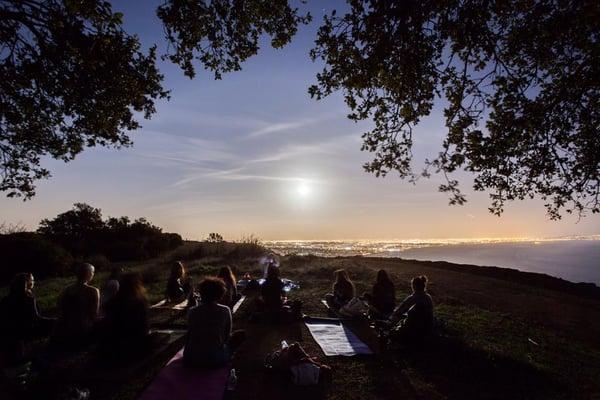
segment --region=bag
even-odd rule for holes
[[[339,313],[343,316],[350,317],[354,317],[361,316],[365,315],[369,308],[360,298],[354,296],[350,301],[340,308]]]

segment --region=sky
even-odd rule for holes
[[[162,61],[158,64],[165,77],[164,86],[171,90],[171,100],[157,102],[157,113],[149,120],[142,120],[142,128],[132,133],[133,147],[119,150],[100,148],[88,149],[69,164],[46,158],[42,163],[53,173],[50,179],[39,182],[36,196],[31,200],[0,198],[0,221],[35,229],[41,219],[54,216],[71,208],[74,202],[84,202],[101,209],[104,216],[145,217],[166,231],[177,232],[187,239],[203,239],[211,232],[220,232],[226,239],[235,240],[252,235],[264,240],[389,239],[507,237],[547,237],[600,234],[600,215],[590,215],[580,220],[567,216],[559,222],[549,220],[541,199],[509,204],[500,218],[488,213],[490,202],[487,193],[469,191],[471,178],[466,172],[457,175],[468,200],[465,206],[448,206],[448,195],[436,191],[442,179],[438,176],[411,184],[391,174],[382,179],[363,171],[362,166],[371,156],[361,150],[361,134],[371,127],[370,121],[355,123],[345,118],[348,111],[339,93],[320,101],[312,100],[306,90],[322,67],[307,57],[325,9],[312,4],[313,23],[301,28],[291,44],[278,51],[264,45],[259,54],[244,63],[242,71],[224,75],[222,80],[215,82],[210,72],[199,70],[195,80],[187,79],[177,66]],[[123,12],[126,31],[138,34],[145,48],[156,42],[162,51],[166,46],[161,25],[154,12],[160,1],[132,2],[121,0],[112,2],[115,10]],[[442,107],[438,102],[431,115],[415,127],[414,170],[422,169],[424,159],[437,155],[446,131],[443,124]]]

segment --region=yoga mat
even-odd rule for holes
[[[138,399],[139,400],[222,400],[224,395],[230,371],[230,367],[224,367],[216,369],[188,369],[183,366],[182,358],[183,354],[183,348],[173,357],[144,391]]]
[[[342,324],[341,320],[332,319],[306,318],[305,323],[311,334],[324,352],[326,356],[348,356],[372,354],[371,349],[356,336],[352,331]]]
[[[233,307],[232,312],[232,314],[236,313],[240,307],[241,305],[244,301],[246,297],[247,296],[243,295],[241,297],[236,303]]]
[[[166,299],[164,299],[159,302],[151,306],[150,308],[162,308],[178,310],[184,310],[186,307],[188,303],[187,299],[181,302],[174,305],[171,304],[173,303],[168,303]]]

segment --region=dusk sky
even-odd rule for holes
[[[577,218],[566,217],[560,222],[549,221],[541,200],[510,203],[501,219],[488,213],[488,194],[471,192],[469,174],[458,175],[470,202],[464,206],[448,206],[448,195],[436,191],[442,177],[421,180],[415,186],[390,174],[385,180],[363,172],[362,165],[371,155],[360,151],[361,133],[369,129],[369,123],[357,124],[345,118],[348,111],[339,93],[323,101],[312,100],[306,92],[322,65],[310,61],[308,54],[325,10],[312,9],[314,20],[309,26],[301,27],[293,42],[282,50],[263,47],[259,54],[244,64],[242,71],[225,75],[221,81],[214,81],[211,73],[199,70],[196,79],[190,80],[175,66],[167,62],[159,63],[172,99],[157,104],[157,112],[150,121],[142,120],[143,128],[131,135],[135,146],[125,149],[88,149],[69,164],[49,159],[43,161],[54,175],[48,180],[39,182],[36,196],[31,201],[1,197],[0,221],[23,224],[32,229],[36,228],[40,220],[70,209],[75,202],[84,202],[102,209],[104,216],[146,217],[167,231],[178,232],[188,239],[202,239],[210,232],[220,232],[227,239],[236,239],[252,233],[262,239],[380,239],[504,237],[545,237],[600,234],[600,215],[590,215],[577,223]],[[155,12],[158,1],[129,2],[113,2],[115,9],[124,12],[126,29],[139,35],[146,47],[156,42],[164,51],[163,31]],[[414,166],[419,171],[425,158],[435,156],[445,133],[440,102],[430,117],[415,129]]]

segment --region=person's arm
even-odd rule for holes
[[[92,321],[95,321],[98,317],[99,310],[100,296],[99,290],[96,288],[92,288],[91,295],[90,308],[88,312]]]
[[[225,332],[225,336],[226,342],[230,339],[231,335],[232,325],[232,316],[229,307],[226,307],[226,313]]]
[[[399,321],[401,317],[401,316],[409,310],[415,303],[415,296],[413,295],[409,295],[393,312],[389,319],[395,322]]]

